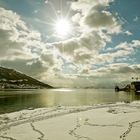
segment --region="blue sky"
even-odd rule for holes
[[[131,1],[133,0],[94,0],[80,0],[76,2],[72,0],[21,0],[23,1],[15,0],[0,0],[0,44],[1,50],[0,65],[7,67],[11,67],[34,77],[40,80],[56,86],[75,87],[83,87],[87,86],[96,87],[100,86],[103,87],[113,87],[114,84],[119,81],[130,81],[131,77],[140,77],[140,34],[140,8],[139,10],[140,0]],[[104,80],[109,81],[106,86],[104,81]]]
[[[114,2],[109,9],[111,12],[115,13],[117,12],[121,21],[123,25],[122,25],[124,30],[127,30],[133,33],[133,36],[120,36],[120,40],[124,40],[125,42],[125,40],[130,41],[134,38],[137,39],[139,39],[140,34],[140,30],[139,25],[140,27],[140,22],[139,18],[140,16],[140,12],[139,8],[140,2],[139,0],[131,1],[133,0],[127,0],[121,1],[123,0],[118,0]]]

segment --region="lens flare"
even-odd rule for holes
[[[69,34],[71,30],[71,26],[68,20],[66,19],[61,19],[57,21],[55,25],[55,30],[57,34],[61,36],[65,36]]]

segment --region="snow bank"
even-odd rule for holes
[[[127,139],[128,140],[139,140],[140,134],[139,135],[140,127],[140,103],[138,100],[137,102],[127,103],[106,104],[91,106],[77,106],[79,107],[71,106],[72,107],[59,106],[48,108],[31,109],[5,114],[0,115],[0,140],[10,139],[11,140],[38,140],[36,139],[43,140],[96,140],[123,140]]]

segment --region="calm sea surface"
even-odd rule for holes
[[[23,109],[30,109],[42,107],[47,107],[60,105],[69,106],[89,105],[99,104],[104,103],[112,103],[124,101],[129,102],[136,100],[140,100],[140,94],[128,93],[124,92],[120,92],[116,93],[113,89],[51,89],[45,90],[47,89],[43,90],[22,90],[14,91],[16,90],[4,91],[0,91],[0,114],[10,112],[17,111]]]

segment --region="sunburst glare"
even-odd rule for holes
[[[71,26],[70,22],[66,19],[62,19],[64,18],[60,19],[57,21],[56,20],[55,27],[54,28],[57,34],[62,37],[67,36],[69,33],[70,35],[71,30]]]

